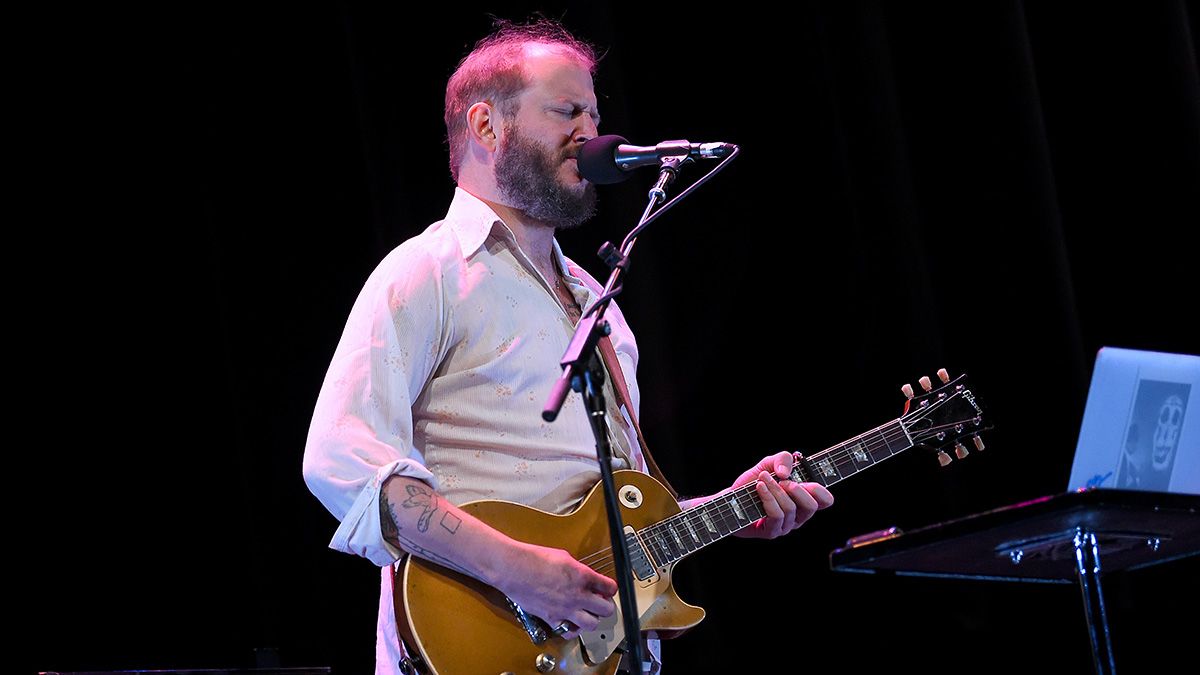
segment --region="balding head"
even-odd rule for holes
[[[477,43],[474,48],[462,61],[448,82],[445,101],[445,118],[452,176],[458,182],[459,170],[468,147],[468,129],[467,112],[476,102],[488,102],[505,118],[511,119],[517,112],[518,96],[530,83],[524,64],[529,54],[548,49],[576,61],[590,73],[594,74],[597,58],[591,46],[573,36],[561,24],[545,19],[533,23],[522,25],[501,21],[494,32]]]

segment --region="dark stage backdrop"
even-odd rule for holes
[[[899,415],[901,385],[942,367],[969,374],[995,425],[987,450],[940,470],[932,453],[915,451],[836,487],[837,504],[783,541],[727,541],[679,565],[680,594],[710,611],[702,626],[664,647],[670,673],[786,671],[1089,672],[1087,635],[1076,588],[832,574],[827,554],[851,536],[894,525],[909,529],[1064,490],[1095,353],[1103,345],[1196,353],[1196,228],[1200,221],[1200,107],[1194,7],[1184,3],[898,3],[825,1],[769,7],[762,3],[492,3],[485,10],[518,20],[539,8],[607,50],[596,83],[606,131],[643,144],[679,138],[740,143],[743,157],[642,237],[621,305],[640,339],[644,426],[661,465],[686,494],[714,492],[765,454],[782,449],[819,450]],[[446,76],[491,23],[484,9],[451,2],[385,12],[207,7],[21,15],[13,19],[14,142],[32,151],[16,185],[23,204],[9,256],[14,396],[19,400],[9,476],[33,522],[15,509],[14,671],[245,666],[277,657],[285,665],[329,665],[340,675],[371,671],[378,574],[370,563],[326,549],[336,522],[306,490],[299,471],[309,416],[329,359],[361,283],[384,253],[442,216],[452,193],[440,113]],[[1195,651],[1198,565],[1188,560],[1104,579],[1121,672],[1160,672]],[[600,217],[561,239],[568,254],[600,276],[594,250],[625,232],[639,211],[650,173],[602,191]]]

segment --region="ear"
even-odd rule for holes
[[[494,152],[498,144],[498,128],[500,121],[491,105],[485,102],[477,102],[467,110],[467,129],[470,139],[487,150]]]

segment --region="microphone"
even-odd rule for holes
[[[595,184],[611,184],[621,182],[627,179],[631,170],[643,166],[658,166],[665,157],[688,157],[694,160],[724,158],[731,154],[738,146],[728,143],[691,143],[685,140],[667,141],[654,146],[631,146],[626,139],[617,135],[603,135],[587,141],[580,147],[577,159],[578,172],[585,179]]]

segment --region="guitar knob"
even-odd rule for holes
[[[985,444],[980,436],[976,435],[973,439],[974,444],[977,450],[981,451],[985,449]]]
[[[901,388],[902,393],[907,397],[905,398],[912,399],[914,396],[914,392],[911,384],[904,384]]]
[[[950,377],[947,370],[943,368],[937,371],[937,375],[942,383],[949,383]]]
[[[950,456],[943,450],[939,450],[938,455],[938,459],[940,466],[944,467],[950,464],[952,460]]]
[[[969,452],[966,447],[961,442],[955,443],[955,453],[958,459],[963,459],[968,456]]]
[[[930,378],[927,376],[923,376],[919,379],[919,383],[923,389],[927,392],[932,391],[932,386]]]
[[[552,671],[556,665],[556,659],[552,656],[545,653],[541,653],[536,657],[535,666],[538,672],[544,673]]]

